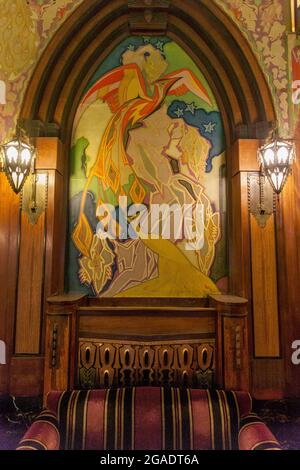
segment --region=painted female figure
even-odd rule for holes
[[[101,259],[98,264],[103,273],[96,289],[98,295],[109,295],[111,288],[110,281],[118,277],[120,265],[113,267],[113,260],[119,262],[118,249],[120,242],[95,241],[95,235],[85,213],[87,195],[94,180],[98,180],[97,207],[112,201],[117,206],[119,196],[127,196],[130,204],[142,204],[179,202],[183,204],[195,197],[195,192],[191,191],[193,185],[199,186],[202,173],[197,166],[197,158],[201,158],[201,148],[207,153],[209,145],[196,130],[182,125],[183,121],[171,125],[167,113],[165,99],[171,96],[178,97],[190,93],[211,106],[211,100],[208,92],[193,72],[184,68],[166,74],[168,63],[162,52],[150,43],[133,50],[127,50],[122,56],[123,65],[107,73],[94,84],[82,99],[75,121],[75,127],[86,110],[98,101],[107,103],[110,109],[110,118],[102,134],[96,158],[88,174],[82,196],[78,220],[72,235],[73,242],[82,256],[80,260],[82,282],[95,286],[95,282],[86,274],[96,256],[101,250]],[[129,283],[125,286],[128,295],[159,295],[167,296],[175,294],[169,291],[172,284],[172,277],[169,270],[170,283],[163,279],[162,258],[169,252],[169,262],[173,255],[187,264],[184,277],[188,271],[195,278],[194,268],[198,270],[196,278],[201,291],[200,296],[217,290],[216,286],[207,276],[214,257],[214,247],[219,237],[219,225],[218,214],[214,214],[206,197],[207,212],[210,221],[206,228],[206,234],[211,233],[211,249],[206,262],[200,254],[188,257],[180,247],[170,241],[160,240],[154,243],[150,240],[142,240],[146,248],[159,256],[160,264],[152,278],[148,278],[150,284],[156,278],[161,285],[160,294],[157,291],[159,284],[155,283],[147,294],[147,282],[131,291]],[[157,180],[149,169],[152,164],[145,165],[145,156],[136,148],[133,152],[135,138],[141,131],[149,129],[149,123],[158,119],[165,121],[165,136],[161,143],[161,151],[157,162],[153,156],[152,163],[162,175]],[[195,149],[189,148],[189,154],[182,158],[183,152],[179,150],[178,163],[183,171],[179,176],[171,170],[170,161],[175,162],[174,149],[178,128],[189,136],[180,135],[179,141],[185,142],[186,149],[188,141],[196,143]],[[196,197],[204,199],[203,189]],[[165,182],[163,174],[169,176]],[[101,290],[105,287],[106,294]],[[181,192],[182,198],[178,197]]]

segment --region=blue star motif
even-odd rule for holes
[[[179,118],[183,116],[184,115],[184,111],[183,109],[178,107],[174,112],[175,115]]]
[[[157,41],[157,43],[155,45],[157,49],[163,52],[164,50],[164,43],[161,41]]]
[[[193,103],[187,104],[185,111],[187,112],[191,112],[194,115],[197,108],[194,102]]]
[[[210,134],[215,131],[216,123],[210,122],[208,124],[204,124],[204,126],[205,132]]]

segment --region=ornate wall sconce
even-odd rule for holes
[[[281,139],[278,136],[276,131],[273,131],[271,136],[265,145],[258,150],[258,161],[261,167],[261,172],[266,175],[275,193],[279,195],[283,189],[288,177],[292,171],[292,166],[295,159],[295,150],[294,143],[290,141]]]
[[[279,195],[282,191],[289,175],[292,170],[292,165],[295,160],[295,148],[293,142],[278,138],[277,131],[272,130],[266,143],[258,149],[258,162],[260,166],[260,171],[248,173],[248,197],[249,211],[255,218],[259,226],[264,228],[268,219],[274,212],[276,208],[275,194]]]
[[[17,194],[21,193],[21,207],[23,211],[27,213],[30,224],[36,224],[39,217],[46,207],[46,201],[48,181],[48,175],[39,173],[35,171],[36,149],[31,143],[29,137],[25,134],[24,130],[18,127],[16,136],[8,142],[0,146],[2,159],[2,171],[4,171],[13,190]]]
[[[35,153],[35,149],[30,142],[24,131],[18,126],[17,133],[13,139],[5,144],[1,145],[3,165],[3,169],[14,192],[17,194],[21,191],[29,174],[34,171]]]

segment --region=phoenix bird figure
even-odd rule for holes
[[[167,63],[160,52],[151,46],[140,47],[138,59],[134,62],[123,65],[107,73],[95,83],[83,98],[77,112],[74,128],[87,108],[98,99],[108,104],[113,115],[108,124],[102,137],[96,161],[88,176],[82,197],[78,222],[73,232],[72,238],[77,248],[84,256],[89,257],[93,238],[93,232],[84,213],[87,194],[93,178],[97,177],[104,190],[103,195],[109,188],[117,197],[126,195],[128,184],[131,180],[130,196],[133,202],[138,204],[143,202],[146,194],[143,186],[136,175],[126,152],[126,147],[130,130],[139,125],[148,117],[162,106],[167,96],[182,96],[189,91],[207,103],[212,104],[209,95],[194,73],[186,69],[181,69],[163,76]],[[98,205],[107,201],[98,200]]]

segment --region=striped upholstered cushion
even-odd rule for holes
[[[271,432],[266,426],[262,420],[254,413],[250,413],[249,415],[243,416],[240,423],[239,442],[239,448],[242,450],[281,450],[282,448],[276,439]]]
[[[53,392],[48,395],[48,408],[57,414],[59,423],[61,442],[61,449],[114,450],[172,450],[237,449],[240,417],[251,413],[251,399],[247,393],[236,392],[213,391],[170,388],[162,388],[143,387],[135,388],[88,391]]]
[[[58,450],[60,447],[60,437],[56,415],[48,410],[44,410],[39,416],[31,426],[23,438],[18,445],[17,450]]]

